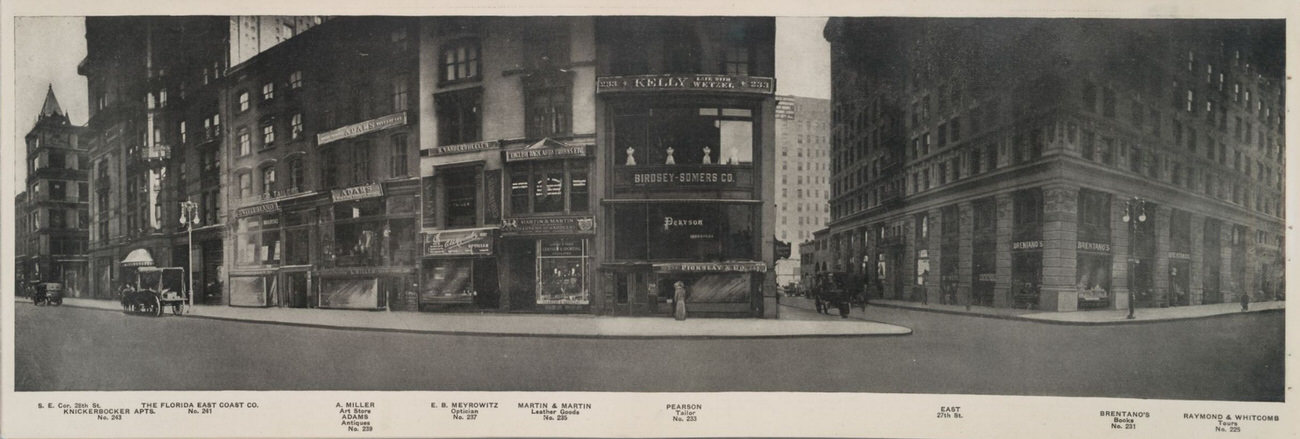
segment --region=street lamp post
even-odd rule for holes
[[[1139,225],[1147,220],[1145,213],[1145,201],[1140,198],[1135,196],[1126,202],[1126,210],[1122,220],[1130,225],[1128,256],[1131,262],[1128,276],[1130,280],[1130,286],[1128,289],[1128,312],[1127,319],[1135,319],[1135,289],[1131,280],[1134,279],[1136,265],[1141,262],[1134,256],[1136,244],[1135,239]]]
[[[181,203],[181,214],[179,220],[182,226],[186,227],[188,238],[188,249],[187,253],[189,290],[188,299],[187,313],[192,312],[195,292],[194,288],[193,241],[193,227],[199,223],[198,208],[197,203],[188,200]]]

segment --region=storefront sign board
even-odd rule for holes
[[[492,231],[487,229],[476,229],[478,230],[446,231],[424,233],[423,256],[475,256],[492,254]]]
[[[576,145],[574,146],[567,146],[536,148],[525,148],[506,151],[506,158],[507,162],[530,160],[553,159],[583,157],[588,156],[588,149],[586,145]]]
[[[595,234],[595,224],[594,217],[586,216],[584,217],[557,217],[527,218],[511,218],[504,220],[501,230],[503,235],[547,235],[570,234]]]
[[[666,75],[606,76],[597,78],[596,93],[672,91],[699,91],[760,94],[772,95],[775,90],[775,78],[726,75],[675,74]]]
[[[382,186],[378,183],[374,183],[368,185],[358,186],[341,189],[336,189],[332,191],[333,202],[349,201],[368,198],[379,197],[383,195]]]
[[[317,146],[324,145],[332,142],[394,127],[406,125],[407,121],[406,112],[399,112],[335,129],[321,133],[317,135]]]
[[[274,202],[242,207],[236,210],[236,217],[244,217],[279,212],[280,210],[278,203]]]
[[[1033,241],[1020,241],[1012,243],[1012,250],[1043,249],[1043,242],[1038,240]]]
[[[436,156],[457,154],[473,152],[496,149],[500,147],[500,142],[495,140],[487,141],[440,146],[434,147],[429,149],[429,155]]]
[[[1168,252],[1168,259],[1191,259],[1190,254],[1183,252],[1176,252],[1170,251],[1172,252]]]
[[[1079,241],[1077,244],[1077,249],[1080,250],[1102,252],[1109,252],[1111,249],[1110,244],[1106,243],[1095,243],[1091,242]]]
[[[755,261],[751,262],[694,262],[672,263],[654,264],[655,271],[662,272],[746,272],[763,273],[767,271],[767,265],[762,262]]]

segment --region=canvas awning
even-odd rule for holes
[[[122,262],[122,267],[135,267],[154,266],[154,261],[150,252],[146,249],[141,248],[131,251]]]

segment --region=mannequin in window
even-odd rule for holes
[[[732,146],[728,146],[724,148],[725,158],[724,160],[720,160],[720,163],[731,165],[737,164],[738,162],[735,153],[735,148]]]
[[[674,151],[673,147],[669,146],[666,150],[666,158],[665,165],[675,165]]]
[[[634,155],[636,149],[630,146],[625,150],[627,156],[625,164],[627,166],[633,166],[637,165]]]
[[[703,153],[702,164],[712,164],[713,162],[711,156],[711,148],[708,146],[703,146]]]

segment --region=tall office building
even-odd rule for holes
[[[829,217],[830,137],[830,100],[791,96],[777,96],[776,116],[777,155],[775,215],[776,238],[792,244],[791,257],[776,262],[777,281],[779,285],[797,284],[800,278],[801,243],[813,239],[813,232],[825,227]]]

